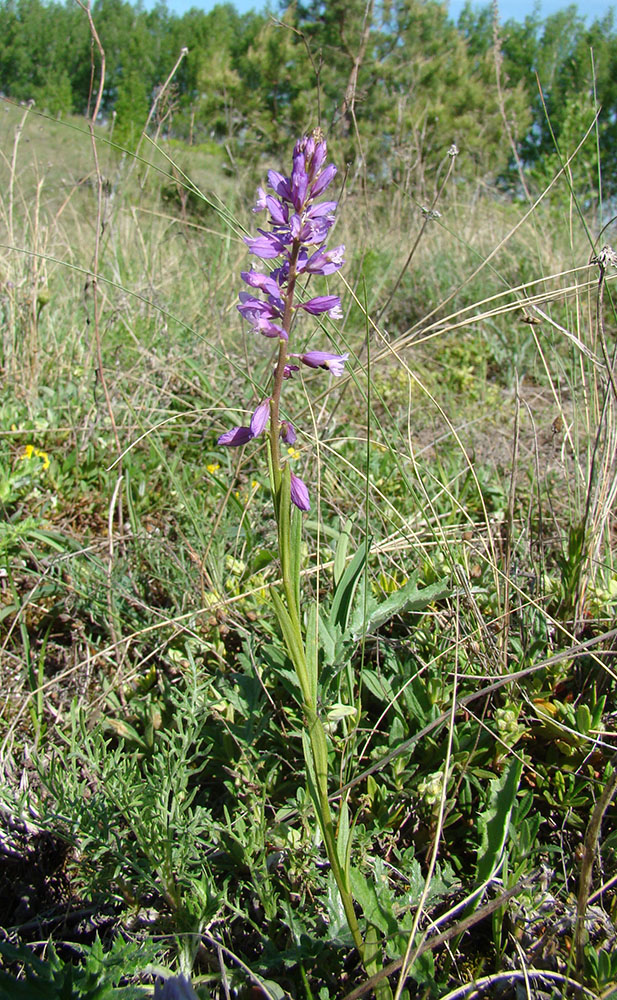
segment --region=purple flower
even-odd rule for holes
[[[331,250],[327,250],[323,248],[316,251],[309,257],[306,251],[299,255],[297,269],[298,273],[305,273],[325,275],[329,275],[336,272],[344,264],[344,259],[343,255],[346,249],[343,244]]]
[[[241,272],[241,278],[249,285],[277,298],[280,302],[280,288],[276,281],[273,277],[252,270],[248,272]]]
[[[258,319],[265,318],[269,319],[274,318],[280,318],[281,312],[278,303],[276,305],[271,302],[266,302],[251,295],[247,292],[239,292],[240,303],[236,306],[242,316],[252,322],[256,322]]]
[[[317,296],[304,303],[299,303],[297,308],[301,308],[313,315],[318,315],[327,311],[331,316],[334,309],[340,311],[340,297],[333,295],[327,295],[325,296]]]
[[[280,435],[285,444],[293,446],[297,439],[297,435],[293,426],[290,421],[283,421],[281,424]]]
[[[296,147],[293,158],[293,166],[291,180],[291,199],[294,206],[298,212],[302,207],[306,198],[309,182],[309,178],[306,169],[306,165],[304,151],[300,150]]]
[[[245,237],[244,240],[248,247],[250,252],[263,259],[273,259],[285,253],[286,249],[285,243],[273,232],[269,233],[259,230],[258,231],[261,235],[256,238]]]
[[[219,437],[217,444],[232,447],[237,447],[245,444],[262,434],[267,424],[270,411],[270,398],[268,397],[259,404],[252,415],[249,427],[241,426],[232,428]]]
[[[336,208],[338,203],[335,201],[331,201],[327,202],[324,202],[311,206],[306,213],[309,218],[319,218],[326,217],[332,224],[334,221]]]
[[[329,185],[334,178],[337,172],[337,168],[332,164],[329,164],[324,170],[312,186],[311,191],[311,197],[314,198],[318,197]]]
[[[283,374],[283,379],[287,380],[293,377],[293,373],[299,370],[299,366],[294,364],[287,363],[284,367]]]
[[[299,238],[302,243],[307,246],[318,245],[325,241],[332,223],[328,218],[307,219],[299,232]]]
[[[243,445],[252,439],[251,431],[249,427],[239,426],[231,429],[220,436],[217,443],[224,446],[235,447]]]
[[[268,170],[268,182],[270,187],[285,201],[291,202],[291,191],[289,179],[285,178],[282,174],[274,170]]]
[[[273,323],[266,319],[263,319],[258,321],[254,327],[254,331],[259,333],[268,338],[278,338],[284,340],[288,340],[288,334],[283,327],[277,324]]]
[[[271,218],[276,225],[287,225],[289,217],[289,209],[276,198],[270,195],[266,196],[266,202]]]
[[[348,352],[342,355],[321,351],[314,351],[299,355],[291,355],[294,357],[299,357],[302,363],[312,368],[320,368],[330,371],[332,375],[338,377],[342,375],[344,370],[344,364],[348,360],[349,356]]]
[[[250,423],[251,437],[257,437],[263,432],[267,424],[270,412],[270,398],[268,397],[259,404],[253,414]]]
[[[300,510],[305,511],[310,510],[310,503],[308,490],[304,482],[298,477],[294,473],[290,473],[290,490],[291,500]]]
[[[251,210],[255,213],[265,210],[267,206],[266,199],[267,198],[266,193],[260,185],[257,190],[257,199],[255,204]]]
[[[270,295],[268,303],[256,298],[245,292],[239,292],[240,303],[236,306],[242,316],[252,324],[254,331],[271,338],[288,339],[288,334],[282,326],[272,321],[272,320],[281,318],[282,301]]]

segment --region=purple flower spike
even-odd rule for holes
[[[284,421],[281,423],[280,434],[283,441],[288,445],[293,446],[297,439],[297,435],[293,426],[290,421]]]
[[[343,374],[345,362],[348,360],[349,356],[348,352],[342,355],[321,351],[314,351],[299,355],[292,355],[299,358],[304,364],[312,368],[320,368],[330,371],[332,375],[338,377]]]
[[[292,472],[290,475],[290,490],[291,500],[297,508],[303,511],[310,511],[310,503],[308,490],[304,482]]]
[[[251,440],[253,436],[249,427],[239,426],[231,429],[220,436],[217,444],[232,447],[237,447],[246,444]]]
[[[342,318],[341,302],[338,295],[319,295],[299,303],[295,295],[296,279],[313,275],[330,276],[343,265],[345,248],[341,245],[329,250],[326,243],[335,220],[336,200],[319,200],[336,176],[336,167],[326,164],[327,146],[322,130],[317,128],[311,134],[300,137],[294,146],[291,171],[288,176],[271,169],[267,175],[267,192],[260,186],[253,211],[266,211],[266,222],[255,235],[244,240],[250,252],[268,263],[242,272],[242,280],[250,289],[239,293],[237,309],[255,333],[280,341],[271,397],[262,400],[253,412],[248,427],[235,427],[221,435],[218,443],[231,447],[243,445],[266,432],[271,416],[272,406],[278,414],[282,384],[300,370],[300,364],[330,372],[335,377],[342,376],[348,355],[319,351],[310,351],[303,354],[289,354],[287,347],[292,310],[300,309],[315,316],[327,315],[332,319]],[[302,511],[311,510],[308,489],[301,479],[290,472],[291,501]],[[277,419],[270,432],[292,448],[296,440],[296,431],[290,421]],[[280,477],[280,444],[273,438],[276,454],[273,463]]]
[[[263,433],[267,424],[270,412],[270,398],[268,397],[259,404],[253,414],[250,423],[250,431],[252,437],[256,437]]]

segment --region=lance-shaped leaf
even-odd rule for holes
[[[353,638],[357,640],[363,635],[371,634],[397,614],[413,612],[422,610],[435,601],[444,599],[452,593],[452,589],[446,581],[439,581],[422,589],[418,588],[417,578],[410,580],[402,587],[389,596],[386,600],[376,607],[369,610],[364,621],[364,616],[361,608],[354,616],[352,627]]]
[[[371,542],[371,538],[365,538],[358,549],[339,581],[334,593],[329,619],[331,625],[339,625],[344,633],[347,631],[354,595],[362,572],[366,564]]]

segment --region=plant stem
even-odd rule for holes
[[[297,580],[299,561],[292,558],[292,550],[299,538],[292,542],[290,484],[290,472],[281,468],[280,449],[280,400],[288,354],[288,341],[281,337],[270,405],[270,453],[272,484],[278,531],[279,552],[284,593],[287,607],[286,612],[277,594],[275,601],[285,636],[286,645],[300,684],[311,758],[306,764],[312,767],[315,780],[316,808],[328,859],[340,894],[349,928],[361,959],[364,963],[364,943],[356,915],[346,872],[341,864],[328,796],[328,752],[326,735],[309,682],[299,604]],[[297,276],[296,268],[301,242],[297,239],[292,243],[282,325],[289,336],[293,312],[293,301]],[[304,747],[308,759],[308,747]]]
[[[279,443],[280,423],[280,400],[287,356],[287,341],[281,338],[279,342],[279,351],[270,406],[270,444],[274,483],[276,491],[280,490],[281,478],[280,447]],[[296,265],[301,242],[296,239],[292,246],[289,265],[289,273],[282,326],[289,336],[292,317],[293,301],[296,279]]]
[[[327,742],[323,723],[315,711],[304,705],[312,753],[320,820],[326,850],[331,867],[342,901],[348,925],[361,960],[364,964],[364,943],[355,912],[353,898],[349,888],[346,873],[341,865],[329,803],[327,775],[328,771]]]

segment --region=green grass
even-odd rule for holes
[[[0,997],[151,996],[155,974],[189,974],[199,996],[345,997],[364,983],[325,857],[306,785],[297,683],[282,644],[268,591],[279,575],[265,452],[257,447],[237,454],[216,447],[217,436],[253,409],[273,367],[268,343],[244,335],[234,303],[247,257],[241,234],[252,229],[253,172],[233,177],[211,149],[166,150],[196,186],[186,198],[177,169],[158,151],[141,149],[149,168],[100,143],[104,218],[98,277],[99,324],[108,406],[98,367],[91,277],[97,209],[89,137],[83,129],[28,113],[17,146],[14,132],[26,111],[5,103],[0,118],[0,311],[3,388],[0,426],[2,763],[0,889],[7,902],[0,946]],[[466,996],[483,976],[488,996],[512,969],[552,995],[570,995],[569,979],[599,998],[617,991],[614,945],[615,809],[600,798],[614,768],[616,570],[613,556],[617,405],[601,346],[612,356],[616,329],[609,268],[598,312],[598,271],[583,221],[569,215],[569,191],[535,206],[453,187],[445,192],[384,315],[380,315],[424,220],[417,206],[388,192],[362,195],[348,182],[335,239],[347,245],[343,323],[324,332],[303,326],[307,344],[351,351],[350,375],[329,384],[318,375],[288,384],[284,403],[302,431],[294,467],[310,485],[314,508],[304,521],[302,563],[305,608],[315,594],[334,627],[320,636],[320,704],[328,728],[332,802],[343,797],[354,823],[353,892],[375,934],[383,965],[409,959],[403,997]],[[593,867],[592,899],[577,896],[587,828],[597,802],[606,813],[601,837],[586,838]],[[347,566],[358,565],[354,594],[342,608],[336,589]],[[586,911],[588,939],[577,962],[573,943]]]

